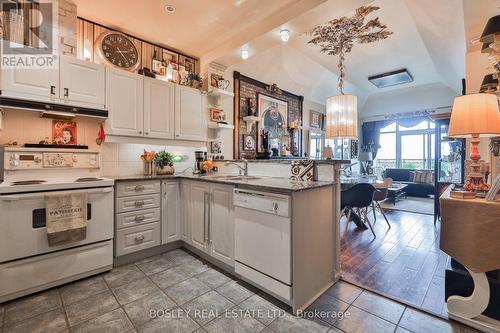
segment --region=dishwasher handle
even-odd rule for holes
[[[236,208],[241,208],[254,210],[269,214],[277,215],[289,218],[291,209],[291,200],[289,196],[280,194],[262,192],[249,190],[234,189],[233,203]]]

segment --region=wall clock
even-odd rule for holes
[[[139,54],[135,45],[129,37],[121,33],[113,31],[108,31],[101,34],[95,42],[95,46],[99,57],[102,61],[112,66],[130,71],[135,71],[138,67],[140,62],[139,59]]]

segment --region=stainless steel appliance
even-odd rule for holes
[[[207,152],[203,151],[195,151],[195,160],[194,173],[198,174],[202,174],[206,173],[206,170],[203,169],[203,162],[207,160]]]
[[[8,147],[0,149],[1,164],[0,169],[3,179],[0,188],[0,303],[12,299],[61,284],[111,269],[113,261],[113,180],[100,177],[100,160],[98,151],[57,149],[21,148]],[[83,192],[88,193],[87,208],[87,231],[85,240],[49,248],[46,229],[45,198],[46,194],[71,194]]]

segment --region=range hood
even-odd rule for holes
[[[72,118],[76,116],[92,117],[97,118],[108,118],[108,111],[104,110],[81,107],[54,103],[41,102],[18,99],[2,97],[0,97],[0,107],[19,109],[34,111],[40,111],[42,117],[59,118]]]

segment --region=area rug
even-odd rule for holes
[[[396,205],[394,205],[392,200],[386,200],[380,203],[380,204],[383,209],[404,211],[409,212],[431,215],[435,214],[434,213],[434,199],[432,198],[410,197],[406,198],[396,202]]]

